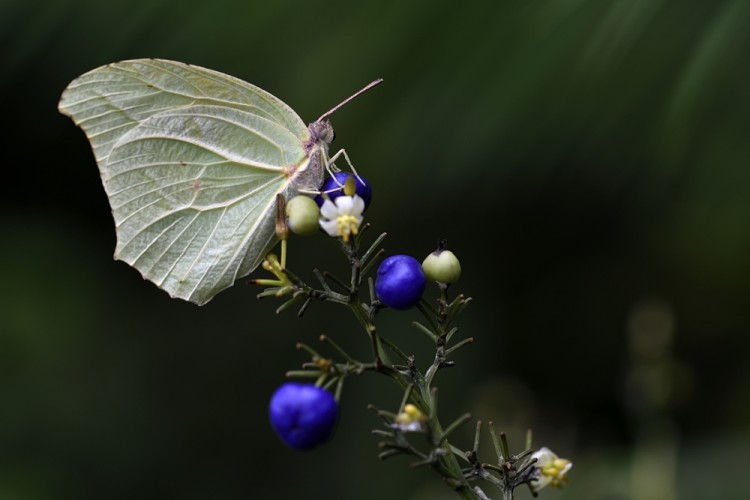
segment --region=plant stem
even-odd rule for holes
[[[374,324],[367,315],[363,306],[359,300],[355,300],[350,303],[350,308],[373,342],[374,355],[379,366],[378,371],[387,375],[404,389],[412,383],[409,379],[393,368],[390,356],[377,335],[376,328]],[[455,455],[451,450],[450,444],[447,437],[441,446],[450,452],[438,458],[438,472],[445,477],[458,485],[454,489],[461,498],[475,500],[479,498],[463,477],[463,473]],[[419,390],[410,391],[415,403],[425,414],[430,414],[434,402],[428,386],[420,384]],[[442,436],[444,431],[436,415],[432,421],[434,436]]]

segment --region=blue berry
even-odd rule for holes
[[[358,178],[353,174],[348,172],[336,172],[334,175],[338,182],[335,181],[333,177],[327,177],[320,190],[322,193],[330,190],[335,190],[326,194],[331,201],[344,194],[343,186],[349,177],[354,177],[356,188],[356,194],[365,202],[365,211],[370,204],[372,197],[372,192],[371,187],[368,181],[362,177]],[[324,199],[322,195],[315,196],[318,206],[322,206]]]
[[[394,309],[402,310],[410,308],[418,303],[425,288],[426,280],[421,264],[413,257],[406,255],[395,255],[385,259],[379,266],[375,283],[375,290],[378,297],[383,304]]]
[[[314,385],[294,382],[288,382],[278,388],[271,398],[269,409],[269,415],[272,426],[279,436],[289,447],[299,450],[305,450],[310,449],[328,440],[332,433],[338,417],[338,404],[331,393]]]

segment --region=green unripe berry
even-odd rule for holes
[[[439,247],[436,251],[428,255],[424,260],[422,264],[423,271],[428,280],[446,284],[451,284],[457,282],[461,274],[461,266],[457,257],[450,251]]]
[[[319,219],[320,215],[319,208],[315,201],[311,198],[303,195],[299,195],[288,201],[286,205],[286,212],[289,228],[296,234],[307,236],[312,235],[317,233],[319,229]]]

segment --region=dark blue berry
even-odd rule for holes
[[[370,204],[372,197],[372,192],[371,187],[368,181],[362,177],[358,178],[354,174],[347,172],[338,172],[334,174],[339,183],[335,181],[333,177],[327,177],[319,191],[326,192],[330,190],[335,190],[326,194],[331,201],[344,194],[343,186],[349,177],[353,177],[355,181],[356,193],[365,202],[365,211]],[[323,195],[317,195],[315,199],[319,207],[323,205],[324,199]]]
[[[288,382],[278,388],[271,398],[269,409],[269,415],[272,426],[279,436],[289,447],[300,450],[310,449],[328,440],[331,435],[336,423],[338,415],[338,404],[331,393],[314,385],[294,382]]]
[[[420,263],[413,257],[406,255],[395,255],[385,259],[379,266],[375,283],[375,291],[381,302],[391,308],[401,310],[411,308],[419,302],[426,285],[426,279]]]

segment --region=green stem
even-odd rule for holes
[[[287,240],[288,239],[284,238],[281,241],[281,256],[280,263],[281,269],[285,269],[286,267],[287,255]]]
[[[392,367],[390,356],[377,335],[375,326],[366,313],[364,308],[359,300],[355,300],[350,303],[350,308],[373,342],[374,354],[380,362],[378,371],[383,372],[402,387],[405,390],[412,382]],[[451,452],[439,458],[439,465],[443,470],[442,475],[458,485],[454,489],[461,498],[475,500],[479,498],[463,477],[463,473],[455,455]],[[430,414],[433,402],[429,387],[420,387],[418,391],[413,390],[412,394],[415,403],[423,413]],[[444,436],[444,431],[436,416],[433,421],[433,431],[436,436]],[[451,451],[450,443],[446,440],[442,446]]]

